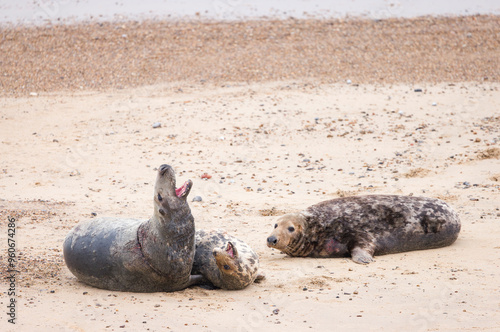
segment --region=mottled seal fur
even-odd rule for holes
[[[340,257],[351,256],[355,263],[366,264],[373,261],[373,256],[417,250],[443,247],[450,245],[457,239],[461,226],[459,218],[455,211],[442,200],[422,197],[387,195],[366,195],[328,200],[312,206],[301,212],[282,216],[275,225],[275,229],[267,239],[267,245],[291,256],[302,257]]]
[[[202,276],[190,276],[195,255],[195,235],[194,220],[186,199],[193,184],[189,179],[181,188],[175,189],[175,175],[171,166],[161,165],[158,170],[154,193],[154,215],[148,220],[113,218],[96,218],[78,224],[67,236],[63,245],[64,259],[69,270],[81,281],[95,287],[112,290],[139,292],[174,291],[183,289],[198,281]]]
[[[237,290],[242,289],[254,282],[258,282],[264,279],[264,275],[258,273],[259,263],[259,258],[249,245],[222,230],[213,230],[209,231],[201,230],[196,230],[196,250],[195,259],[193,267],[193,274],[202,274],[208,281],[208,285],[212,285],[218,288],[230,290]]]

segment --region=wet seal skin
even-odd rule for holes
[[[63,245],[64,258],[68,268],[80,281],[92,286],[104,289],[122,291],[143,292],[178,291],[200,281],[203,277],[191,275],[195,251],[195,230],[194,219],[186,199],[192,187],[192,182],[188,179],[181,188],[175,189],[175,174],[171,166],[163,164],[159,167],[154,192],[154,215],[148,220],[113,218],[98,218],[79,223],[68,234]]]
[[[448,246],[455,242],[460,231],[461,225],[458,215],[447,203],[438,199],[422,197],[387,195],[367,195],[332,199],[312,206],[300,212],[286,215],[279,218],[267,240],[268,247],[277,249],[288,255],[296,257],[313,257],[322,258],[351,256],[354,263],[367,264],[373,261],[373,256]]]
[[[209,231],[199,230],[196,233],[196,250],[195,259],[193,267],[193,274],[197,275],[202,274],[206,279],[202,284],[228,290],[239,290],[244,288],[254,282],[260,282],[266,277],[258,272],[259,266],[259,258],[249,245],[222,230],[213,230]]]

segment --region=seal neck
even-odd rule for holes
[[[147,263],[159,274],[174,279],[189,276],[194,259],[195,247],[194,235],[195,237],[194,220],[190,212],[188,214],[174,218],[171,220],[160,220],[155,216],[139,226],[137,232],[137,238],[143,255]]]
[[[287,254],[291,256],[302,257],[308,256],[313,250],[314,248],[314,244],[307,240],[306,235],[305,237],[303,233],[300,233],[295,239],[288,244],[284,251]]]

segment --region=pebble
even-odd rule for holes
[[[195,202],[201,202],[202,201],[202,197],[200,196],[195,196],[192,201]]]
[[[437,106],[437,102],[433,102],[432,105],[433,106]]]
[[[154,123],[153,123],[152,127],[155,128],[161,128],[161,123],[160,122],[156,122]]]
[[[482,81],[486,77],[498,81],[498,62],[487,61],[494,57],[498,48],[497,27],[500,21],[498,15],[471,15],[463,17],[429,17],[412,19],[396,18],[386,21],[376,29],[364,20],[331,20],[332,29],[324,29],[325,20],[302,20],[225,22],[181,21],[173,24],[167,20],[129,21],[120,33],[116,33],[116,25],[112,22],[102,22],[102,24],[54,25],[35,27],[15,27],[15,37],[6,36],[2,42],[5,49],[2,66],[2,89],[10,94],[26,95],[26,85],[29,84],[31,91],[56,91],[62,89],[87,89],[142,86],[167,79],[171,82],[199,82],[201,77],[214,84],[229,82],[256,82],[306,78],[329,79],[342,76],[345,83],[372,83],[421,82]],[[464,46],[463,36],[450,26],[469,27],[474,30],[473,38],[483,42]],[[138,60],[144,54],[151,54],[164,49],[183,56],[170,58],[161,56]],[[443,58],[439,52],[434,52],[436,38],[447,41],[449,56]],[[305,42],[309,45],[323,45],[314,52],[307,52],[298,57],[295,50]],[[349,63],[349,66],[333,66],[323,58],[337,53],[339,63]],[[388,44],[395,45],[394,49],[385,55],[387,61],[366,61],[376,59]],[[337,51],[352,47],[350,43],[361,46],[363,54]],[[174,27],[184,33],[182,38],[163,32]],[[248,50],[264,50],[260,57],[248,57]],[[198,48],[212,52],[199,62]],[[339,29],[351,38],[337,38]],[[129,41],[135,44],[127,50],[122,42]],[[38,67],[49,69],[38,75],[34,75]],[[271,32],[276,43],[268,44],[268,37]],[[241,70],[241,63],[256,70]],[[106,42],[95,42],[95,37],[105,38]],[[233,54],[228,59],[217,54]],[[335,38],[336,43],[321,43]],[[245,38],[245,48],[238,43]],[[103,64],[103,57],[113,59]],[[82,72],[86,73],[84,82],[81,77]],[[302,33],[289,34],[295,30]],[[413,31],[424,31],[417,34]]]

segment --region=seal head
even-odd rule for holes
[[[181,187],[176,188],[176,182],[175,173],[171,166],[164,164],[159,167],[155,187],[155,198],[154,196],[155,209],[154,213],[158,219],[168,219],[173,214],[186,214],[189,207],[186,201],[193,184],[191,180],[187,180]]]
[[[274,226],[274,229],[267,239],[267,246],[273,248],[277,249],[287,254],[298,253],[298,255],[308,255],[312,248],[307,238],[304,236],[307,223],[306,215],[302,213],[290,213],[279,218]]]
[[[244,242],[232,236],[221,230],[208,231],[198,230],[196,233],[196,252],[193,273],[202,274],[207,280],[206,284],[220,288],[230,290],[237,290],[242,289],[254,282],[259,282],[265,278],[263,274],[258,273],[259,263],[258,255]]]

